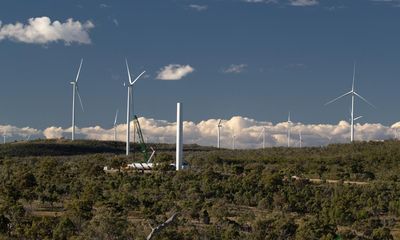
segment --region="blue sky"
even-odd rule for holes
[[[336,123],[349,118],[349,98],[326,107],[324,103],[350,90],[354,59],[357,63],[357,74],[356,87],[359,93],[376,105],[376,110],[357,100],[356,113],[365,117],[360,121],[390,125],[399,120],[398,102],[400,98],[399,94],[400,58],[399,46],[400,38],[400,1],[337,0],[250,1],[232,0],[197,1],[186,0],[138,1],[23,1],[3,0],[0,9],[0,19],[2,26],[19,23],[27,25],[30,18],[47,17],[53,21],[65,22],[70,18],[83,24],[89,21],[94,26],[86,28],[91,43],[74,41],[67,43],[62,40],[43,43],[28,42],[14,39],[9,35],[0,40],[0,77],[1,81],[0,108],[0,123],[44,129],[49,126],[70,126],[72,88],[69,82],[74,80],[81,56],[84,60],[80,81],[80,89],[85,109],[84,113],[77,111],[77,125],[111,127],[116,109],[120,109],[120,123],[124,120],[126,91],[122,84],[128,80],[123,59],[127,57],[134,76],[146,69],[148,75],[137,83],[134,90],[135,111],[139,116],[174,121],[176,101],[183,102],[185,119],[197,122],[205,119],[244,116],[261,121],[284,122],[290,109],[293,121],[307,123]],[[191,67],[194,71],[177,80],[157,80],[161,69],[171,64],[178,64]]]

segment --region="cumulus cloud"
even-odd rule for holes
[[[30,18],[27,24],[19,23],[2,25],[0,21],[0,40],[8,39],[19,42],[37,44],[47,44],[47,43],[63,41],[67,46],[73,43],[86,44],[90,44],[91,40],[89,36],[89,30],[94,28],[94,24],[90,21],[83,22],[75,21],[72,18],[68,19],[64,23],[57,21],[52,22],[49,17],[43,16],[45,17]]]
[[[263,128],[265,128],[266,138],[266,145],[269,147],[282,146],[287,146],[287,122],[273,123],[265,121],[259,121],[249,118],[239,116],[235,116],[229,119],[222,120],[221,139],[221,146],[225,148],[232,148],[232,137],[233,133],[236,135],[235,144],[237,148],[262,148],[262,135]],[[305,124],[298,122],[294,122],[291,126],[291,145],[295,147],[299,145],[299,134],[301,131],[302,137],[302,146],[320,146],[335,143],[347,143],[350,139],[350,124],[346,121],[341,121],[336,124]],[[184,129],[184,144],[197,144],[207,146],[216,146],[217,142],[217,126],[219,119],[209,119],[198,122],[186,121],[183,123]],[[176,123],[163,120],[158,120],[151,118],[140,117],[139,120],[145,140],[146,142],[159,143],[175,143]],[[0,134],[3,134],[14,139],[25,139],[31,135],[31,139],[44,137],[49,139],[70,138],[71,128],[64,128],[52,126],[47,128],[43,131],[28,127],[20,128],[13,126],[0,126]],[[390,126],[386,126],[376,123],[355,124],[355,137],[357,141],[377,141],[396,138],[400,137],[400,121]],[[103,128],[100,126],[91,126],[89,127],[76,128],[76,134],[77,138],[85,139],[106,140],[114,140],[114,128]],[[126,124],[120,124],[116,126],[117,134],[117,140],[121,141],[125,141]],[[131,122],[131,129],[133,129],[133,122]]]
[[[47,128],[43,131],[43,135],[48,139],[58,139],[63,137],[63,133],[66,131],[61,128],[62,127],[56,127],[52,126]]]
[[[33,137],[34,138],[42,136],[42,132],[39,130],[34,128],[26,127],[19,128],[19,127],[8,125],[0,125],[0,134],[1,136],[5,136],[6,138],[13,137],[21,138],[25,139]]]
[[[310,6],[318,5],[319,4],[318,0],[290,0],[290,5],[293,6],[303,7]]]
[[[247,64],[231,64],[230,66],[224,69],[223,70],[224,73],[232,73],[237,74],[243,72],[247,66]]]
[[[192,9],[201,12],[199,11],[204,11],[208,9],[208,6],[206,5],[200,5],[194,4],[190,4],[189,7],[190,8]]]
[[[160,70],[157,76],[157,79],[164,80],[179,80],[186,76],[194,71],[194,68],[189,65],[171,64],[160,69]]]

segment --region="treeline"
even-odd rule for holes
[[[261,150],[217,150],[210,148],[203,149],[197,146],[185,152],[185,158],[191,168],[180,172],[169,171],[168,164],[175,161],[171,146],[165,146],[164,151],[159,151],[155,159],[159,164],[156,170],[151,173],[131,172],[103,173],[103,166],[119,166],[141,159],[141,154],[136,154],[134,159],[110,153],[75,155],[31,156],[2,156],[0,160],[0,239],[145,239],[154,227],[162,223],[174,213],[179,214],[175,222],[156,235],[154,239],[395,239],[400,237],[398,233],[400,210],[400,184],[397,176],[400,172],[399,163],[400,143],[395,141],[374,143],[358,143],[350,145],[331,145],[327,147],[295,149],[277,148]],[[364,185],[312,183],[306,179],[300,180],[291,179],[293,175],[305,178],[314,178],[364,181]]]

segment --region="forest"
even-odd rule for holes
[[[66,140],[34,140],[0,145],[0,239],[146,239],[153,230],[152,239],[290,239],[296,240],[311,239],[400,239],[400,142],[392,140],[381,142],[358,142],[351,144],[334,144],[322,147],[286,148],[282,147],[250,150],[232,150],[192,145],[184,145],[184,158],[190,167],[179,172],[171,170],[169,164],[174,163],[175,153],[174,145],[162,144],[149,144],[156,149],[155,170],[148,172],[119,170],[114,173],[103,172],[104,165],[120,170],[129,163],[143,161],[142,153],[135,152],[127,158],[124,154],[124,142],[78,140],[73,142]],[[169,224],[161,225],[171,217]]]

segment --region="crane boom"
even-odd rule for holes
[[[142,131],[140,125],[137,115],[134,115],[134,123],[137,135],[138,135],[139,140],[138,142],[140,146],[140,150],[143,154],[144,160],[144,162],[146,162],[150,161],[147,146],[144,140]]]

